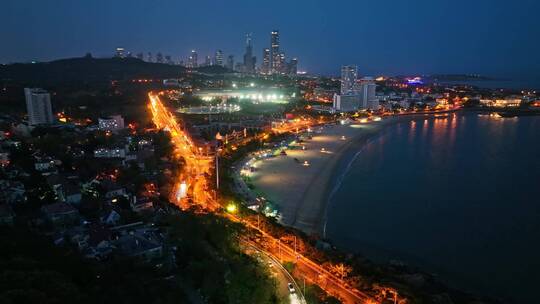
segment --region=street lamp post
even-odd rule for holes
[[[295,259],[297,259],[298,255],[297,256],[296,241],[296,236],[294,236],[294,247]]]
[[[282,261],[281,248],[280,243],[280,239],[278,239],[278,248],[279,254],[280,264]]]
[[[216,168],[216,188],[219,189],[219,167],[218,156],[218,152],[216,152],[215,166]]]

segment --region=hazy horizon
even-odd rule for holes
[[[196,49],[201,63],[206,55],[213,55],[216,49],[222,49],[225,55],[234,54],[236,62],[242,59],[245,33],[253,33],[254,54],[260,65],[262,49],[269,46],[271,30],[280,29],[280,46],[288,58],[298,57],[299,69],[318,74],[337,75],[342,64],[357,64],[362,75],[461,74],[479,74],[488,76],[529,79],[540,76],[540,57],[538,53],[540,29],[535,23],[532,12],[539,11],[540,3],[530,0],[520,0],[512,2],[480,0],[472,2],[463,0],[435,2],[424,0],[414,2],[388,1],[384,3],[349,1],[339,1],[329,4],[323,1],[299,1],[291,2],[276,0],[264,10],[259,2],[239,0],[220,3],[204,0],[192,4],[166,0],[152,2],[142,1],[109,1],[100,0],[89,2],[60,0],[51,5],[47,2],[32,0],[22,1],[8,0],[0,14],[0,33],[6,42],[0,50],[0,62],[49,61],[62,58],[79,57],[90,51],[95,57],[111,56],[117,46],[121,46],[134,54],[151,52],[171,55],[174,60],[187,57],[191,49]],[[511,58],[513,65],[507,64]]]

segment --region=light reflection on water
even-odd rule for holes
[[[517,296],[520,303],[534,303],[535,282],[540,282],[540,265],[536,260],[540,253],[540,206],[538,202],[540,174],[540,142],[537,134],[540,127],[540,117],[498,118],[473,114],[458,114],[443,118],[402,122],[390,127],[378,138],[366,145],[334,197],[328,215],[327,233],[336,244],[364,253],[374,259],[384,260],[394,258],[420,265],[463,287],[490,294]]]

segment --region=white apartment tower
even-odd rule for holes
[[[48,92],[42,89],[38,88],[24,88],[28,117],[29,125],[49,124],[53,123],[54,118],[53,117],[50,96]]]
[[[358,73],[356,65],[347,65],[341,67],[341,95],[348,95],[355,94],[355,87]]]

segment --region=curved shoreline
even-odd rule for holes
[[[265,194],[267,198],[279,205],[281,216],[280,224],[296,228],[308,234],[323,234],[329,202],[329,195],[335,186],[336,177],[345,160],[348,164],[351,160],[350,153],[355,150],[360,149],[373,137],[377,135],[388,126],[403,120],[410,120],[411,118],[390,117],[379,122],[373,122],[365,124],[339,125],[327,125],[321,134],[313,134],[313,139],[306,141],[305,145],[308,146],[308,151],[300,151],[288,150],[288,157],[278,157],[261,162],[259,169],[252,177],[252,183]],[[300,165],[298,161],[303,162],[305,158],[311,164],[307,168]],[[338,139],[342,135],[347,137],[346,142]],[[327,147],[324,152],[321,147]]]
[[[264,193],[266,198],[278,205],[281,216],[280,224],[298,229],[307,234],[325,236],[325,231],[328,211],[331,206],[331,197],[339,188],[339,183],[347,173],[348,169],[359,155],[366,144],[388,127],[401,122],[419,119],[431,119],[435,117],[421,113],[414,115],[388,117],[379,122],[373,122],[361,124],[355,123],[348,125],[326,125],[323,132],[313,134],[313,140],[306,140],[307,151],[297,150],[287,150],[288,156],[284,157],[279,156],[261,161],[258,165],[257,171],[252,173],[251,181],[255,188]],[[301,166],[305,159],[309,162],[309,167]],[[341,135],[346,135],[346,141],[338,140]]]
[[[389,126],[394,125],[405,120],[410,120],[414,117],[392,117],[383,121],[384,123],[376,132],[365,134],[360,134],[351,140],[351,141],[346,147],[338,162],[334,167],[330,176],[324,196],[324,211],[319,224],[319,229],[322,234],[323,238],[326,238],[326,230],[328,211],[331,206],[333,196],[339,190],[344,179],[349,172],[352,165],[361,154],[367,144],[374,138],[382,135],[382,132]],[[352,154],[349,158],[348,156]]]

